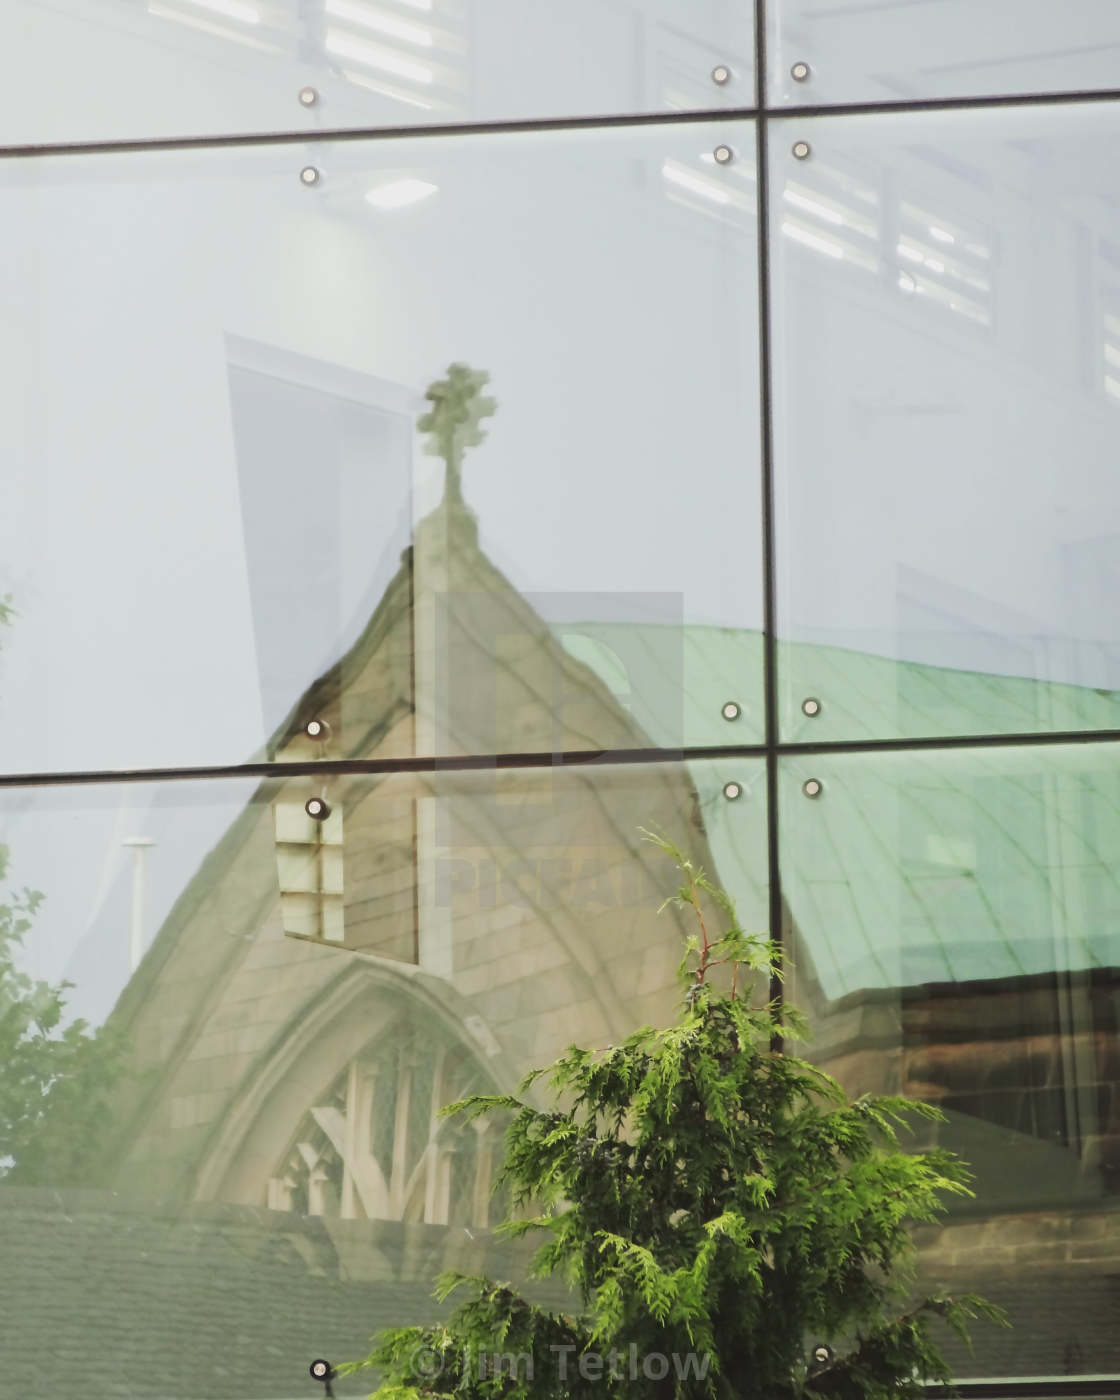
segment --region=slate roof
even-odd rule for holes
[[[270,1400],[319,1400],[323,1393],[308,1377],[307,1365],[317,1355],[336,1361],[360,1356],[376,1327],[433,1319],[429,1279],[355,1279],[347,1268],[345,1241],[339,1249],[338,1231],[369,1234],[370,1225],[309,1220],[244,1207],[193,1207],[172,1216],[105,1193],[6,1188],[0,1190],[0,1326],[5,1340],[0,1395],[18,1400]],[[1014,1332],[979,1327],[975,1357],[952,1341],[947,1347],[959,1376],[1053,1376],[1120,1372],[1120,1274],[1059,1266],[1021,1271],[983,1271],[924,1280],[925,1287],[949,1286],[982,1292],[1007,1308],[1016,1323]],[[428,1255],[408,1248],[405,1232],[430,1233],[433,1258],[442,1228],[382,1224],[377,1227],[384,1258]],[[340,1397],[367,1394],[369,1380],[349,1380],[336,1385]]]
[[[978,1293],[1005,1308],[1012,1323],[1010,1330],[978,1323],[973,1329],[973,1353],[955,1337],[943,1338],[943,1348],[957,1378],[1050,1378],[1072,1376],[1115,1376],[1120,1370],[1120,1272],[1093,1272],[1086,1266],[1032,1266],[1028,1268],[962,1272],[959,1278],[928,1278],[930,1292],[946,1282],[958,1291]]]
[[[0,1326],[4,1337],[0,1395],[26,1400],[82,1396],[84,1400],[275,1400],[323,1396],[306,1369],[313,1358],[352,1359],[363,1354],[372,1331],[382,1325],[433,1316],[429,1282],[346,1281],[321,1222],[242,1208],[192,1209],[173,1216],[149,1211],[107,1194],[4,1188],[0,1190]],[[338,1387],[339,1396],[367,1394],[371,1386],[353,1382]]]

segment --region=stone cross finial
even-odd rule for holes
[[[489,381],[488,372],[472,370],[460,362],[448,367],[446,378],[432,384],[424,395],[434,406],[417,420],[420,432],[432,434],[425,451],[443,458],[446,464],[445,502],[462,503],[461,467],[465,450],[484,442],[485,434],[480,425],[482,419],[495,413],[497,405],[493,398],[482,396],[481,391]]]

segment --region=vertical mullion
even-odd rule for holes
[[[767,855],[769,898],[769,936],[780,949],[783,942],[783,913],[779,853],[778,751],[779,731],[777,699],[776,598],[774,522],[770,263],[766,0],[755,0],[756,150],[759,393],[760,399],[761,527],[762,533],[764,734],[767,787]],[[770,984],[770,999],[781,1001],[783,984],[775,975]]]

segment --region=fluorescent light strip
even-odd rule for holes
[[[838,186],[844,193],[876,208],[880,205],[877,191],[852,178],[844,172],[822,163],[814,164],[814,178],[826,180]]]
[[[789,221],[783,221],[781,227],[783,232],[795,241],[835,259],[842,260],[845,255],[843,248],[832,240],[809,231]]]
[[[665,179],[681,187],[721,204],[731,203],[731,194],[674,162],[666,160],[663,165],[662,174]]]
[[[256,24],[260,22],[260,11],[253,6],[242,2],[242,0],[187,0],[187,2],[217,14],[248,24]]]
[[[845,222],[844,218],[828,207],[787,188],[783,193],[783,197],[791,204],[824,220],[834,225],[843,226]]]
[[[918,283],[917,291],[925,293],[932,300],[953,313],[982,324],[989,324],[990,319],[987,312],[972,302],[959,296],[940,282],[925,279]]]
[[[753,185],[756,181],[755,171],[745,162],[741,161],[736,162],[730,166],[720,166],[711,152],[702,152],[699,159],[704,163],[719,168],[723,177],[728,178],[736,178]]]
[[[955,236],[946,230],[937,226],[929,225],[929,233],[936,241],[948,244],[952,244],[956,242]]]
[[[434,74],[431,68],[413,62],[390,51],[369,45],[339,30],[328,30],[324,47],[329,53],[421,83],[429,84],[434,81]]]
[[[397,89],[378,82],[366,75],[347,70],[342,70],[342,76],[350,83],[378,93],[391,99],[429,111],[433,110],[434,104],[423,101],[409,94],[404,93]]]
[[[325,10],[327,14],[420,46],[431,47],[434,41],[431,31],[420,26],[399,19],[351,0],[325,0]]]
[[[153,1],[147,5],[147,12],[153,16],[173,21],[195,29],[227,40],[231,40],[273,55],[279,51],[276,45],[262,41],[242,31],[233,30],[210,22],[200,17],[169,8]]]

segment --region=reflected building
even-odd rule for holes
[[[0,628],[0,828],[13,876],[48,895],[22,950],[34,975],[74,981],[69,1009],[127,1034],[132,1058],[113,1099],[108,1148],[83,1178],[64,1165],[28,1186],[0,1160],[0,1393],[102,1400],[293,1400],[312,1355],[358,1356],[375,1326],[429,1317],[431,1279],[446,1266],[522,1279],[528,1252],[497,1239],[499,1128],[442,1121],[439,1107],[474,1088],[507,1090],[571,1042],[601,1046],[674,1013],[682,920],[657,910],[674,873],[639,833],[658,827],[729,889],[745,927],[781,934],[816,1035],[809,1052],[851,1091],[899,1091],[941,1104],[947,1121],[925,1133],[975,1164],[978,1195],[920,1234],[925,1281],[987,1292],[1018,1324],[953,1357],[963,1376],[1062,1379],[1120,1375],[1120,586],[1120,258],[1115,0],[931,0],[245,0],[6,0],[0,17],[3,469]],[[453,366],[424,416],[443,468],[413,460],[419,388],[451,345],[492,367],[505,404],[476,477],[463,462],[488,415],[479,377]]]
[[[270,1395],[293,1348],[355,1356],[373,1327],[430,1315],[429,1282],[444,1266],[523,1274],[528,1254],[493,1239],[501,1133],[493,1123],[461,1127],[437,1118],[442,1105],[472,1090],[504,1090],[569,1044],[602,1045],[673,1015],[684,924],[674,911],[656,912],[672,872],[638,828],[664,830],[731,890],[747,926],[765,927],[765,823],[760,761],[621,762],[663,738],[640,727],[610,627],[547,623],[486,557],[473,511],[449,498],[419,524],[385,593],[353,647],[297,701],[270,745],[270,759],[303,765],[303,776],[267,778],[184,890],[113,1013],[130,1038],[138,1073],[120,1095],[105,1194],[41,1205],[87,1230],[86,1257],[114,1269],[101,1231],[171,1268],[188,1239],[199,1258],[232,1247],[253,1286],[265,1279],[289,1300],[315,1293],[298,1320],[256,1299],[229,1394]],[[870,774],[843,756],[803,760],[783,778],[785,939],[796,966],[792,992],[817,1029],[811,1053],[853,1092],[901,1092],[941,1103],[949,1118],[933,1135],[976,1166],[980,1197],[922,1236],[930,1283],[983,1289],[1023,1315],[1029,1331],[983,1341],[986,1368],[1012,1374],[1106,1369],[1111,1359],[1120,1164],[1117,893],[1107,851],[1120,830],[1120,766],[1072,751],[886,755]],[[481,768],[455,759],[495,750],[494,735],[517,735],[525,752],[604,751],[598,762]],[[682,639],[715,690],[728,653],[711,632]],[[337,772],[328,760],[404,759],[402,771]],[[878,662],[849,653],[842,664],[873,674]],[[801,791],[810,772],[823,786],[816,800]],[[197,1279],[186,1290],[208,1314]],[[899,686],[923,682],[916,666]]]
[[[685,671],[705,697],[725,694],[757,635],[653,622],[550,620],[486,556],[478,519],[457,488],[462,453],[435,437],[450,470],[443,502],[418,523],[391,579],[353,645],[292,706],[264,755],[276,765],[185,886],[110,1018],[130,1039],[133,1070],[116,1095],[110,1152],[83,1192],[11,1187],[0,1193],[0,1225],[13,1257],[38,1240],[5,1310],[34,1336],[60,1297],[51,1249],[134,1292],[130,1323],[83,1311],[107,1338],[144,1331],[165,1395],[283,1395],[294,1355],[358,1356],[374,1327],[432,1316],[431,1281],[445,1267],[524,1277],[529,1250],[499,1242],[501,1124],[445,1122],[438,1110],[470,1091],[505,1091],[571,1043],[601,1046],[674,1015],[684,920],[659,906],[674,873],[640,829],[664,831],[730,890],[746,927],[767,926],[765,781],[761,758],[674,759],[666,746],[691,723],[670,707]],[[940,1103],[948,1117],[926,1137],[963,1154],[976,1168],[978,1197],[922,1233],[922,1275],[933,1285],[985,1290],[1019,1317],[1018,1332],[982,1340],[989,1375],[1105,1371],[1115,1359],[1115,1278],[1120,1249],[1119,891],[1110,856],[1120,835],[1120,766],[1106,746],[890,754],[797,756],[783,763],[780,795],[785,944],[795,966],[790,990],[816,1029],[810,1054],[854,1092],[898,1092]],[[822,648],[815,673],[844,668],[837,692],[912,696],[938,684],[936,669]],[[236,1360],[199,1361],[175,1317],[186,1306],[218,1350],[226,1307],[214,1278],[229,1278],[242,1308]],[[1022,698],[1025,680],[960,675],[975,731]],[[113,1348],[82,1341],[96,1371]],[[62,1354],[51,1363],[58,1386],[73,1379]],[[164,1283],[148,1297],[140,1282],[153,1269]],[[1070,686],[1069,706],[1093,703]]]
[[[276,761],[390,759],[434,748],[446,757],[425,771],[267,778],[242,820],[224,837],[172,912],[116,1010],[147,1070],[143,1104],[119,1143],[118,1178],[132,1190],[338,1217],[486,1226],[494,1147],[480,1127],[452,1147],[453,1125],[435,1125],[435,1110],[472,1084],[511,1089],[526,1067],[549,1060],[569,1043],[610,1044],[641,1023],[672,1016],[684,926],[679,914],[657,911],[672,871],[638,828],[670,832],[712,869],[703,807],[727,803],[708,765],[619,763],[619,755],[651,746],[603,681],[567,649],[478,549],[475,518],[464,505],[447,503],[424,520],[366,630],[344,658],[303,696],[273,743]],[[526,750],[603,749],[607,761],[563,766],[459,768],[454,756],[491,751],[496,705],[499,730],[521,736]],[[760,914],[760,811],[740,834]],[[437,656],[456,678],[422,690],[420,677]],[[423,725],[439,735],[434,745],[415,738]],[[423,701],[440,695],[438,715]]]

